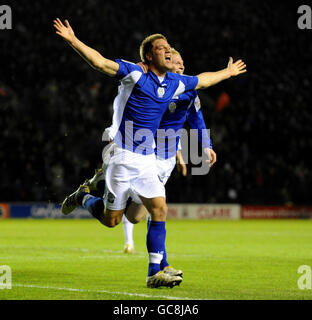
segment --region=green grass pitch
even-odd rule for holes
[[[124,237],[122,225],[112,229],[102,226],[98,221],[91,219],[80,220],[76,219],[59,220],[9,219],[0,221],[0,265],[9,265],[12,271],[12,289],[0,289],[0,300],[38,300],[43,299],[54,300],[89,299],[115,300],[150,299],[154,300],[173,299],[209,299],[224,300],[231,299],[254,300],[273,299],[312,300],[312,290],[299,290],[297,283],[299,278],[298,269],[299,265],[308,265],[312,268],[312,220],[272,220],[210,221],[206,220],[196,221],[167,221],[167,242],[168,261],[175,267],[184,270],[184,279],[180,287],[151,289],[146,287],[145,282],[147,270],[147,256],[145,244],[146,223],[142,222],[134,227],[134,236],[136,253],[132,255],[123,254]]]

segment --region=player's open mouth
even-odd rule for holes
[[[165,59],[167,61],[171,61],[171,56],[166,56]]]

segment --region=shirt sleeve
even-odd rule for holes
[[[198,83],[198,77],[196,76],[180,75],[182,81],[185,87],[185,90],[183,91],[195,90],[196,87]]]
[[[204,148],[211,148],[212,150],[212,142],[209,136],[209,133],[206,127],[206,126],[201,109],[200,98],[196,95],[196,96],[188,110],[187,117],[189,123],[192,129],[198,129],[198,139],[203,149]]]
[[[136,77],[140,74],[141,76],[143,72],[140,66],[131,62],[121,59],[116,59],[115,61],[119,64],[119,68],[117,74],[116,73],[116,78],[119,80],[123,80],[124,78],[130,74],[136,75]],[[126,78],[134,78],[130,76]]]

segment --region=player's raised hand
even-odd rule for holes
[[[228,65],[227,67],[229,71],[231,76],[236,76],[243,73],[247,72],[246,68],[246,64],[240,59],[233,63],[233,59],[231,56],[229,59]]]
[[[71,42],[74,40],[75,36],[74,32],[69,23],[68,20],[65,20],[65,26],[58,17],[54,21],[53,19],[55,30],[56,28],[56,33],[59,35],[65,40],[69,42]]]

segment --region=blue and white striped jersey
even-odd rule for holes
[[[130,62],[119,59],[115,61],[119,64],[119,69],[116,76],[120,81],[117,95],[114,101],[114,110],[112,126],[106,129],[106,133],[110,139],[113,139],[116,144],[125,149],[142,154],[150,154],[154,152],[155,143],[154,138],[162,117],[172,100],[183,93],[192,90],[197,86],[198,80],[197,76],[192,76],[180,75],[175,73],[167,72],[161,83],[155,73],[149,71],[145,74],[139,66]]]

